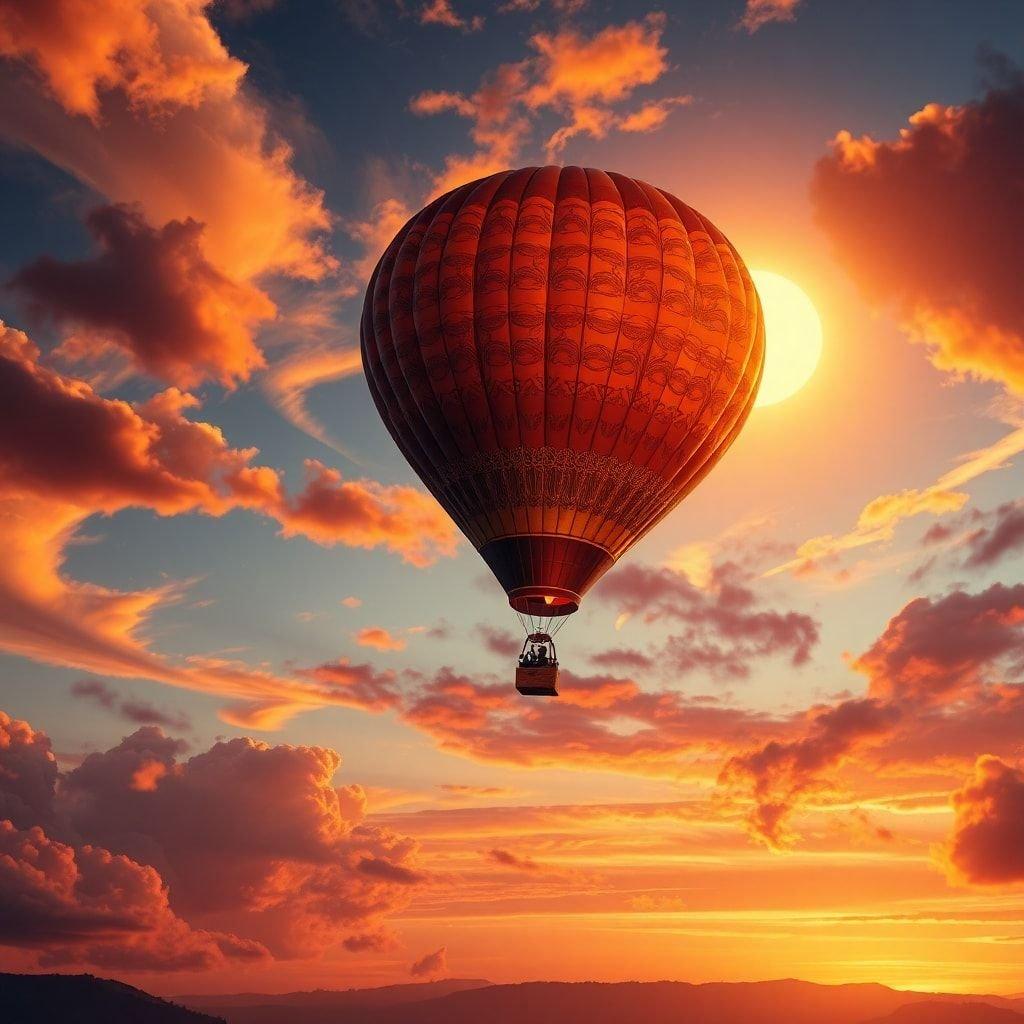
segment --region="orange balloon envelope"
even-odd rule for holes
[[[590,587],[699,483],[735,440],[753,405],[763,366],[764,332],[759,299],[740,255],[712,223],[667,192],[622,175],[588,168],[551,166],[502,172],[456,188],[415,215],[390,244],[370,279],[360,332],[364,368],[379,414],[410,465],[488,563],[517,612],[544,617],[573,613]]]

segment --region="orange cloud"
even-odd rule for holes
[[[454,8],[451,0],[427,0],[420,9],[418,17],[421,24],[436,25],[458,29],[464,32],[472,32],[479,31],[484,26],[484,18],[478,15],[468,19],[458,14]]]
[[[0,137],[36,152],[118,206],[137,208],[137,224],[110,225],[113,214],[93,216],[104,250],[96,259],[68,265],[45,259],[25,271],[31,299],[74,332],[61,350],[66,358],[94,356],[109,345],[120,345],[141,369],[187,387],[208,376],[228,384],[247,378],[265,362],[253,334],[279,311],[273,327],[280,334],[299,327],[307,335],[307,301],[298,310],[272,300],[267,289],[288,296],[288,278],[327,283],[339,268],[323,239],[332,222],[321,193],[293,170],[291,147],[274,128],[270,112],[242,82],[245,66],[228,55],[206,14],[207,4],[191,0],[129,0],[125,3],[44,0],[35,5],[0,2],[0,51],[31,65],[36,74],[8,61],[0,68]],[[155,301],[156,314],[147,321],[136,309],[141,294]],[[334,281],[316,290],[338,291]]]
[[[692,95],[683,95],[652,102],[645,104],[637,110],[621,118],[617,123],[617,128],[621,131],[632,133],[645,133],[657,130],[664,124],[674,107],[691,105],[694,99]]]
[[[183,586],[172,582],[150,590],[119,591],[69,579],[61,572],[64,549],[87,516],[141,506],[166,516],[194,510],[218,517],[237,507],[275,518],[285,536],[305,535],[319,543],[387,546],[417,564],[427,564],[439,554],[455,550],[455,529],[431,499],[409,487],[389,488],[371,481],[343,481],[337,471],[315,464],[309,485],[292,498],[276,469],[253,465],[256,449],[232,449],[216,426],[186,418],[197,401],[173,388],[137,406],[99,396],[85,383],[40,366],[37,351],[24,333],[5,328],[0,338],[0,514],[5,525],[6,554],[0,569],[0,647],[37,659],[107,675],[145,678],[231,697],[236,702],[224,716],[254,727],[273,727],[298,710],[332,703],[353,706],[356,692],[313,677],[283,676],[219,658],[196,657],[176,664],[152,652],[141,633],[156,608],[180,598]]]
[[[774,739],[755,750],[730,758],[719,777],[724,786],[752,800],[749,822],[754,834],[772,846],[784,846],[794,840],[787,823],[794,810],[810,797],[835,792],[834,773],[852,761],[884,763],[898,773],[899,767],[956,763],[973,754],[979,744],[1006,750],[1024,717],[1024,704],[1019,687],[1004,684],[1003,679],[1024,658],[1024,586],[993,585],[979,594],[954,591],[941,598],[917,598],[906,605],[889,623],[875,643],[852,664],[869,678],[867,695],[808,711],[803,736],[788,740]]]
[[[354,634],[354,641],[361,646],[374,648],[379,651],[400,651],[405,649],[406,643],[404,638],[396,637],[383,627],[365,627]]]
[[[90,845],[76,848],[49,837],[39,826],[20,832],[10,821],[0,820],[0,896],[6,909],[0,929],[0,945],[35,952],[40,968],[87,962],[106,969],[163,971],[206,970],[224,966],[232,960],[253,961],[267,956],[260,943],[242,940],[232,934],[194,929],[172,911],[166,890],[156,870]]]
[[[16,908],[0,926],[0,943],[41,950],[40,964],[87,962],[124,969],[191,970],[220,966],[225,959],[309,956],[341,943],[365,949],[370,938],[383,943],[385,917],[406,905],[423,878],[416,868],[416,845],[410,839],[363,821],[364,796],[358,786],[335,787],[334,778],[342,760],[335,751],[321,747],[271,746],[243,738],[221,743],[184,761],[180,744],[153,727],[142,728],[108,751],[89,754],[75,770],[58,777],[46,736],[0,713],[0,807],[17,799],[28,822],[0,822],[0,888],[5,907]],[[73,848],[52,841],[43,829],[79,836],[83,845]],[[26,800],[22,773],[35,782],[31,800]]]
[[[768,737],[791,734],[793,726],[757,713],[688,698],[674,690],[645,691],[632,680],[604,676],[580,677],[565,671],[558,702],[522,702],[507,682],[479,682],[445,667],[403,703],[402,719],[432,737],[441,749],[483,762],[524,767],[615,771],[654,778],[714,780],[722,759],[735,751],[752,736]]]
[[[822,563],[827,563],[848,551],[887,542],[892,539],[899,524],[905,520],[923,514],[941,516],[962,509],[970,497],[959,488],[985,473],[1008,466],[1007,460],[1024,450],[1024,428],[1019,427],[988,447],[968,453],[959,460],[957,466],[943,475],[931,485],[922,489],[909,489],[874,499],[863,508],[853,529],[842,535],[825,535],[809,539],[798,547],[796,557],[767,571],[764,575],[769,577],[787,571],[806,576],[813,574]]]
[[[833,152],[818,163],[811,189],[817,216],[855,280],[873,300],[895,306],[907,330],[927,347],[933,364],[954,375],[998,382],[1018,394],[1024,393],[1024,300],[1008,268],[1016,263],[1024,220],[1017,194],[1020,167],[1006,156],[1024,128],[1024,78],[1001,57],[985,58],[991,86],[981,99],[955,108],[931,103],[914,115],[895,141],[881,141],[840,132],[833,141]],[[943,217],[935,217],[935,201],[941,204]]]
[[[588,134],[601,139],[613,128],[626,126],[627,131],[651,131],[663,123],[671,106],[690,101],[688,97],[674,97],[648,104],[632,114],[620,115],[611,106],[629,98],[637,88],[657,81],[668,70],[667,51],[661,40],[666,18],[661,14],[652,14],[642,20],[607,26],[590,37],[570,27],[555,33],[536,33],[528,40],[533,54],[518,62],[503,64],[487,76],[473,95],[442,91],[427,91],[412,98],[409,109],[423,116],[451,111],[474,122],[470,133],[477,148],[471,155],[450,154],[434,182],[434,196],[467,181],[502,170],[514,163],[540,112],[554,109],[568,120],[547,139],[547,152],[552,157],[575,135]]]
[[[746,5],[744,13],[738,25],[752,34],[765,25],[774,22],[789,22],[794,20],[796,9],[802,0],[746,0]]]
[[[327,546],[339,544],[370,549],[382,546],[400,555],[406,562],[419,567],[427,567],[442,557],[453,557],[457,551],[458,537],[454,524],[433,498],[416,488],[400,485],[383,485],[371,480],[344,481],[339,471],[314,460],[306,460],[308,479],[304,489],[284,505],[270,506],[271,514],[281,522],[283,537],[302,536]]]
[[[951,801],[957,816],[953,832],[941,854],[953,881],[984,885],[1010,885],[1024,882],[1024,772],[993,756],[982,756],[976,761],[973,778],[953,794]]]
[[[310,391],[324,384],[344,379],[362,372],[361,356],[357,347],[342,348],[326,345],[318,346],[302,346],[297,352],[275,363],[263,374],[262,381],[264,390],[277,409],[292,425],[351,459],[347,449],[330,435],[326,429],[309,411],[306,398]]]
[[[127,354],[139,369],[186,388],[211,377],[228,386],[246,380],[264,361],[252,338],[255,325],[274,316],[275,306],[259,289],[230,280],[207,261],[202,250],[202,226],[194,221],[172,221],[155,231],[137,211],[121,205],[93,209],[86,222],[102,248],[97,257],[79,262],[61,262],[46,256],[19,271],[11,281],[41,312],[75,332],[62,344],[61,353],[78,358],[99,359],[115,348]]]
[[[234,91],[247,68],[228,54],[202,11],[206,4],[190,0],[171,0],[156,5],[143,0],[41,0],[31,4],[5,0],[0,5],[0,55],[28,60],[45,81],[49,91],[68,112],[97,120],[100,114],[100,93],[116,89],[124,91],[132,105],[152,111],[183,106],[196,107],[210,92]]]

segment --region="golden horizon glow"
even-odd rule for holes
[[[763,377],[755,406],[762,407],[776,404],[794,395],[810,380],[820,360],[823,332],[820,318],[808,295],[795,283],[779,274],[764,270],[754,270],[751,274],[762,303],[766,333],[766,353]]]

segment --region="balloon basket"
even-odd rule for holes
[[[516,689],[520,694],[528,696],[543,696],[558,697],[557,685],[559,672],[557,666],[534,667],[519,665],[516,672]]]

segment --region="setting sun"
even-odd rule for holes
[[[775,404],[790,397],[801,389],[814,373],[820,358],[822,343],[822,325],[816,309],[804,291],[787,278],[769,271],[756,270],[751,273],[763,307],[767,340],[765,365],[761,387],[755,405],[761,407]]]

